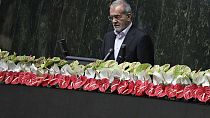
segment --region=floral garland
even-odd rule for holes
[[[161,98],[166,96],[169,98],[174,98],[179,99],[183,98],[186,100],[193,99],[197,99],[201,102],[209,102],[210,90],[210,88],[206,86],[204,87],[193,84],[185,86],[178,84],[162,85],[164,84],[155,85],[152,83],[148,81],[143,82],[140,80],[135,81],[129,80],[120,81],[119,79],[115,79],[112,83],[109,83],[109,79],[105,78],[102,79],[88,78],[85,76],[69,76],[60,74],[54,75],[49,74],[45,74],[41,76],[38,76],[33,73],[29,72],[11,72],[2,71],[4,72],[0,72],[0,82],[4,82],[6,84],[20,84],[28,86],[36,86],[51,87],[56,86],[57,88],[66,89],[82,89],[86,91],[93,91],[97,90],[104,93],[105,92],[112,92],[110,93],[117,92],[118,94],[129,95],[127,94],[138,96],[144,96],[146,95],[150,97],[156,97]]]
[[[69,64],[68,62],[57,57],[46,59],[42,57],[36,60],[35,57],[29,56],[16,56],[16,54],[11,55],[10,56],[8,52],[0,50],[0,83],[9,84],[21,84],[29,86],[55,87],[63,89],[81,89],[87,91],[95,91],[115,93],[124,95],[145,96],[162,98],[177,99],[194,100],[198,100],[206,103],[210,101],[210,69],[205,71],[191,71],[191,69],[185,65],[178,65],[171,67],[168,63],[162,66],[156,65],[152,67],[150,64],[142,64],[138,62],[129,63],[127,62],[118,65],[116,61],[110,60],[105,62],[100,60],[89,64],[85,66],[78,63],[78,61],[75,61]]]

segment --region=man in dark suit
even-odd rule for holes
[[[153,45],[151,39],[147,34],[140,30],[134,27],[132,23],[132,13],[130,5],[125,1],[123,0],[115,0],[110,6],[110,14],[109,19],[112,23],[114,28],[114,31],[109,32],[105,34],[101,50],[101,57],[102,59],[106,58],[106,60],[115,60],[119,63],[121,63],[125,61],[130,62],[137,62],[154,64],[154,50]]]

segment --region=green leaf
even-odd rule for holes
[[[169,70],[170,66],[170,64],[164,64],[164,65],[160,67],[160,71],[164,71],[165,72]]]
[[[125,71],[126,70],[130,67],[131,63],[129,62],[125,62],[120,64],[119,65],[119,66],[121,69]]]
[[[0,59],[3,59],[9,55],[9,52],[7,51],[1,51],[1,48],[0,50]]]
[[[134,62],[130,64],[129,65],[128,69],[125,70],[128,72],[133,73],[135,69],[136,68],[142,64],[139,62]]]
[[[138,66],[134,69],[134,74],[136,74],[142,72],[143,70],[147,70],[151,68],[152,67],[151,64],[147,63],[143,63],[145,64],[142,64]]]

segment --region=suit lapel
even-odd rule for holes
[[[116,35],[114,33],[114,31],[110,37],[110,48],[108,49],[112,48],[114,50],[114,46]],[[110,54],[110,59],[114,59],[114,51],[113,51],[111,55]]]

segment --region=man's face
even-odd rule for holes
[[[111,21],[112,21],[113,26],[116,31],[119,32],[120,32],[126,28],[131,22],[131,14],[126,14],[124,13],[124,9],[123,5],[120,5],[115,7],[111,6],[110,9],[110,16],[109,16]]]

